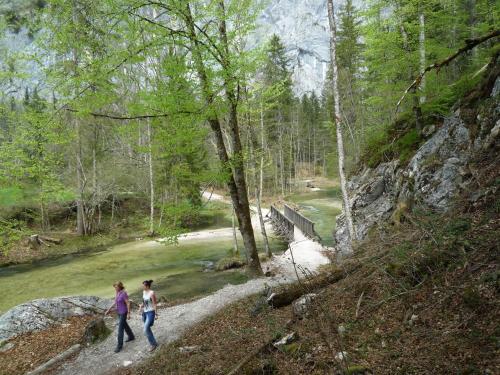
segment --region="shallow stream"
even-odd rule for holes
[[[0,313],[14,306],[33,299],[69,295],[94,295],[112,298],[114,292],[112,285],[115,281],[122,280],[133,299],[139,299],[142,280],[154,279],[154,288],[160,297],[163,296],[172,301],[187,299],[210,293],[221,288],[228,283],[237,284],[245,282],[247,278],[241,270],[217,272],[210,269],[217,261],[226,256],[232,247],[232,231],[226,231],[222,235],[194,237],[182,240],[176,245],[165,245],[152,240],[135,241],[110,247],[99,251],[68,255],[63,257],[41,261],[31,264],[25,264],[0,268]],[[287,199],[299,205],[304,215],[316,222],[316,229],[323,239],[324,244],[328,245],[332,243],[331,234],[335,221],[335,217],[339,212],[336,189],[291,195]],[[282,252],[286,247],[284,243],[277,239],[271,239],[272,252]],[[258,246],[262,248],[259,234],[256,230]],[[240,250],[244,249],[240,238]]]

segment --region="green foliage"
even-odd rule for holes
[[[21,221],[12,219],[8,220],[4,219],[0,216],[0,254],[7,254],[11,248],[23,238],[27,235],[27,229],[25,223]]]
[[[7,207],[17,205],[22,202],[25,198],[24,194],[25,190],[19,187],[15,186],[11,186],[9,187],[5,187],[0,189],[0,207]]]
[[[361,160],[371,168],[375,168],[378,164],[398,158],[404,164],[408,162],[423,141],[423,137],[419,134],[417,130],[413,128],[409,128],[406,122],[410,114],[400,116],[400,119],[391,126],[385,129],[372,131],[370,137],[366,139],[364,147],[364,153]]]

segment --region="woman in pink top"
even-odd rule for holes
[[[108,315],[111,310],[116,306],[116,311],[119,318],[118,331],[118,341],[115,353],[120,352],[123,346],[124,331],[126,332],[128,337],[125,342],[133,341],[135,337],[130,327],[127,322],[127,319],[130,319],[130,302],[127,294],[121,281],[119,281],[113,284],[116,292],[115,301],[111,307],[106,311],[105,315]]]

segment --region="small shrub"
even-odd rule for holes
[[[460,235],[469,230],[471,226],[471,225],[470,221],[464,218],[460,218],[453,220],[445,227],[445,231],[449,234],[455,236]]]
[[[230,269],[240,268],[244,266],[245,266],[245,262],[241,259],[238,257],[233,257],[235,256],[231,257],[226,257],[219,260],[216,265],[216,270],[218,271],[222,271]]]

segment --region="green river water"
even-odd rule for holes
[[[94,295],[108,297],[114,296],[113,281],[122,280],[133,299],[139,296],[142,281],[146,279],[154,279],[154,288],[159,295],[171,300],[180,300],[203,295],[219,289],[228,283],[237,284],[245,282],[247,278],[242,271],[203,272],[209,262],[215,263],[228,254],[228,250],[232,248],[232,236],[228,235],[211,239],[198,239],[182,240],[176,245],[165,245],[152,240],[135,241],[110,247],[100,251],[68,255],[63,257],[26,264],[0,268],[0,313],[16,305],[33,299],[69,295]],[[330,200],[336,198],[337,193],[335,189],[294,195],[286,198],[300,205],[303,214],[316,222],[316,228],[326,245],[331,244],[331,233],[338,210]],[[281,240],[271,239],[272,252],[282,252],[286,246]],[[262,248],[261,239],[257,236],[258,247]],[[240,242],[240,249],[244,248]]]

